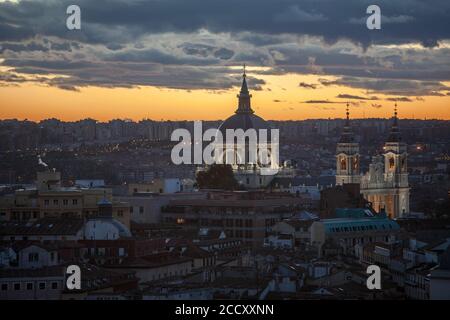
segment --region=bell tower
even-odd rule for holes
[[[354,183],[360,184],[360,165],[359,144],[355,140],[351,127],[349,117],[349,105],[347,102],[346,117],[345,123],[339,143],[337,144],[336,157],[336,185],[340,185]]]
[[[409,212],[409,189],[407,165],[407,145],[401,141],[401,137],[398,125],[397,108],[397,104],[395,104],[393,122],[389,136],[383,148],[384,150],[384,168],[385,182],[388,187],[392,188],[392,193],[386,200],[386,210],[391,217],[395,218],[401,217],[404,214]]]

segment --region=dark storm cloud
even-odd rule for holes
[[[224,60],[227,60],[233,57],[235,51],[224,48],[220,48],[208,45],[202,44],[184,43],[178,47],[182,48],[183,52],[188,55],[197,56],[202,58],[213,57]]]
[[[338,2],[334,0],[311,1],[307,0],[169,0],[157,1],[123,0],[23,0],[18,3],[0,2],[0,41],[3,65],[13,67],[19,72],[35,74],[65,74],[50,83],[68,89],[86,85],[120,86],[153,85],[192,89],[203,87],[225,89],[236,84],[239,79],[227,66],[243,64],[270,67],[264,70],[253,71],[255,76],[267,74],[278,75],[290,73],[334,75],[338,80],[321,80],[319,86],[344,85],[394,95],[443,95],[440,91],[448,88],[438,82],[450,80],[449,48],[442,45],[442,40],[450,40],[450,2],[446,0],[435,0],[432,5],[416,0],[381,0],[376,3],[382,8],[382,30],[370,31],[365,27],[366,9],[373,2],[368,0],[351,0]],[[66,8],[70,3],[81,6],[82,31],[70,31],[65,28]],[[427,47],[440,46],[437,51],[409,48],[391,48],[374,45],[411,43],[418,42]],[[262,90],[262,84],[255,78],[254,90]],[[300,87],[314,89],[316,85],[303,83]],[[348,41],[344,46],[339,42]]]
[[[438,82],[432,81],[424,81],[396,79],[378,79],[368,78],[344,77],[334,81],[328,81],[326,85],[339,85],[348,86],[361,89],[366,89],[372,92],[377,92],[392,95],[406,95],[410,96],[421,95],[433,95],[433,92],[450,89],[450,88]]]
[[[347,94],[340,94],[335,98],[347,99],[364,100],[378,100],[378,97],[374,96],[368,97],[364,97],[355,95]]]
[[[247,32],[274,34],[288,33],[293,34],[305,34],[324,37],[329,43],[341,38],[351,39],[356,42],[367,44],[374,43],[395,43],[417,41],[431,44],[442,39],[448,39],[450,34],[450,23],[448,16],[450,5],[447,0],[434,0],[432,6],[423,1],[399,1],[381,0],[376,3],[381,7],[384,23],[382,32],[372,32],[365,27],[366,9],[372,1],[351,0],[338,2],[331,0],[318,1],[284,0],[279,1],[267,0],[215,0],[210,1],[198,0],[166,0],[162,1],[112,0],[107,1],[77,0],[24,0],[16,4],[6,2],[0,4],[1,29],[0,39],[23,39],[36,33],[61,36],[70,34],[64,28],[65,10],[69,4],[78,4],[82,9],[82,15],[85,29],[80,37],[89,42],[98,42],[103,39],[91,31],[101,32],[103,26],[111,30],[124,26],[128,41],[145,33],[174,32],[194,32],[202,28],[214,32]],[[105,35],[103,41],[110,41],[115,39]],[[121,36],[116,36],[116,41],[122,41]]]
[[[310,89],[316,89],[317,87],[317,85],[315,84],[311,84],[303,82],[300,82],[299,85],[300,87]]]
[[[241,77],[240,70],[230,75],[229,68],[219,67],[165,66],[155,63],[137,63],[133,62],[119,63],[112,61],[107,61],[99,63],[93,63],[88,61],[68,62],[63,60],[59,61],[40,61],[6,60],[6,64],[13,66],[18,73],[22,73],[40,75],[53,74],[56,70],[66,76],[47,79],[39,78],[40,82],[68,90],[76,90],[81,87],[91,86],[108,87],[120,87],[129,88],[139,86],[151,86],[178,89],[209,89],[214,90],[229,89],[240,85]],[[252,76],[248,76],[249,88],[256,91],[261,90],[265,82]],[[8,81],[6,73],[0,80]],[[23,82],[21,77],[15,82]]]
[[[41,44],[34,41],[30,41],[32,42],[22,44],[20,43],[11,43],[5,42],[7,43],[2,43],[1,47],[0,52],[4,50],[9,50],[17,52],[24,51],[41,51],[45,52],[49,51],[49,47],[46,46]]]
[[[407,97],[397,97],[393,98],[390,98],[386,99],[389,101],[402,102],[412,102],[413,100]]]

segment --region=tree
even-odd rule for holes
[[[234,190],[239,189],[239,185],[234,176],[231,166],[227,164],[212,164],[207,170],[198,172],[196,178],[197,186],[201,189],[213,189]]]

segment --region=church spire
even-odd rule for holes
[[[349,107],[349,103],[347,103],[346,106],[346,118],[342,133],[339,143],[350,143],[354,142],[354,138],[353,133],[351,129],[350,120],[349,115],[350,117]]]
[[[242,74],[243,79],[240,92],[237,96],[238,98],[238,108],[235,113],[254,113],[254,112],[251,108],[251,95],[249,92],[246,79],[247,75],[246,74],[246,66],[244,63],[243,70],[243,76]]]
[[[398,124],[398,120],[397,103],[395,103],[394,110],[393,124],[392,125],[389,137],[388,138],[388,142],[399,142],[401,141],[401,137]]]

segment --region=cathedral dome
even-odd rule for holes
[[[258,116],[250,113],[236,113],[227,119],[220,125],[219,129],[225,137],[226,129],[231,129],[235,130],[238,129],[242,129],[245,131],[252,128],[257,130],[261,129],[265,129],[269,130],[270,128],[269,124],[265,120]]]

